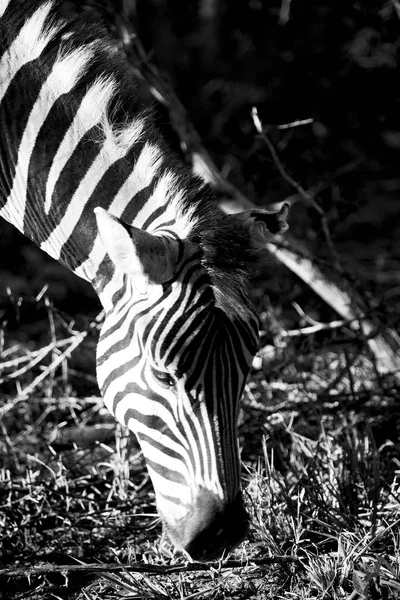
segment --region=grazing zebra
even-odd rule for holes
[[[238,544],[246,534],[248,522],[240,491],[240,470],[236,425],[238,404],[258,342],[257,319],[245,293],[247,277],[255,270],[267,239],[286,229],[287,206],[277,213],[255,210],[225,217],[219,210],[209,188],[169,151],[155,126],[151,111],[130,71],[102,30],[61,16],[57,0],[0,0],[0,161],[0,214],[51,256],[94,286],[106,313],[98,344],[97,361],[98,382],[108,408],[120,422],[128,426],[139,439],[155,491],[158,510],[173,543],[199,561],[214,558]]]

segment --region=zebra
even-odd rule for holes
[[[0,215],[37,244],[44,251],[94,287],[106,314],[97,346],[97,378],[105,404],[116,418],[137,436],[154,487],[157,509],[172,543],[195,560],[214,560],[235,547],[245,538],[249,525],[241,491],[237,425],[238,408],[247,376],[258,345],[258,319],[246,293],[247,280],[260,264],[266,242],[287,229],[287,205],[272,213],[259,208],[234,215],[223,215],[209,186],[172,153],[158,129],[153,110],[129,68],[101,27],[86,27],[81,19],[63,16],[59,0],[0,0],[0,162]]]

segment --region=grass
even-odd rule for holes
[[[163,535],[155,507],[153,492],[137,443],[122,426],[115,424],[102,405],[95,381],[93,356],[99,322],[94,317],[73,319],[55,309],[44,295],[34,299],[11,299],[7,315],[19,312],[19,329],[3,323],[1,368],[0,505],[1,561],[0,597],[8,600],[39,599],[109,600],[141,598],[212,599],[232,598],[289,599],[394,599],[400,597],[400,475],[398,382],[394,376],[378,374],[368,352],[357,344],[345,326],[312,334],[263,338],[263,360],[257,359],[246,389],[240,424],[245,498],[252,522],[249,538],[225,561],[200,570],[175,551]],[[282,323],[282,316],[269,307],[263,315],[266,328],[271,320]],[[24,322],[24,315],[34,306],[42,319]],[[300,324],[292,320],[281,331]],[[6,569],[26,569],[9,575]],[[83,565],[95,565],[82,571]]]

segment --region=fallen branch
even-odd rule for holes
[[[384,373],[400,371],[400,337],[396,331],[366,317],[367,311],[358,293],[342,273],[334,274],[317,267],[315,257],[291,235],[285,234],[285,240],[278,239],[276,244],[267,244],[269,252],[301,279],[345,320],[352,322],[352,327],[366,343],[373,356],[379,371]],[[117,29],[129,62],[137,75],[147,82],[148,87],[156,99],[168,108],[172,125],[179,136],[183,151],[192,162],[192,170],[225,196],[220,202],[221,209],[227,214],[240,212],[256,206],[221,176],[212,159],[204,147],[198,134],[191,123],[186,111],[166,79],[148,59],[144,51],[139,38],[132,25],[123,15],[117,15]],[[313,205],[316,203],[309,199]]]
[[[130,572],[141,573],[149,575],[168,575],[174,573],[228,569],[245,568],[256,566],[279,564],[300,563],[300,559],[292,556],[281,556],[277,556],[251,560],[245,562],[234,560],[230,560],[223,562],[199,563],[191,563],[189,562],[172,566],[156,565],[141,563],[135,563],[127,565],[119,564],[98,564],[56,565],[42,565],[34,567],[28,567],[8,568],[0,569],[0,578],[9,577],[30,577],[44,575],[54,573],[60,573],[64,574],[78,572],[91,572],[95,573],[108,572]]]
[[[378,370],[383,373],[400,371],[400,337],[396,331],[382,325],[378,321],[374,322],[366,316],[368,311],[358,293],[346,278],[340,277],[340,283],[336,284],[333,280],[333,274],[326,275],[319,269],[311,258],[306,257],[304,248],[300,248],[300,243],[291,236],[287,236],[290,240],[282,241],[281,247],[269,243],[269,251],[307,284],[329,305],[344,319],[351,322],[349,326],[359,334],[361,340],[365,341],[376,360]],[[291,249],[297,246],[298,251]]]

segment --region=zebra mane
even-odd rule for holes
[[[216,307],[220,308],[232,318],[247,318],[249,313],[252,309],[247,296],[247,290],[251,277],[257,274],[260,264],[261,255],[259,250],[255,250],[247,231],[240,222],[227,218],[219,211],[211,211],[193,227],[190,237],[201,248],[202,258],[202,263],[209,275],[214,294]]]
[[[226,221],[209,186],[198,177],[193,175],[178,157],[170,151],[156,127],[154,112],[148,97],[138,82],[115,43],[102,26],[91,23],[89,28],[82,16],[65,19],[61,10],[62,0],[0,0],[0,17],[13,4],[10,31],[20,29],[23,22],[35,13],[39,15],[37,21],[37,31],[30,32],[33,38],[32,46],[40,57],[40,43],[47,49],[42,58],[44,66],[59,63],[62,80],[70,79],[76,98],[82,98],[91,87],[95,108],[101,116],[98,131],[99,139],[110,162],[122,159],[140,143],[142,151],[145,138],[147,145],[147,163],[144,168],[157,182],[156,189],[158,193],[156,200],[160,206],[170,205],[167,209],[177,224],[177,234],[199,248],[201,252],[202,262],[208,273],[214,293],[216,306],[232,316],[244,316],[248,309],[243,290],[259,257],[252,250],[250,241],[243,227]],[[110,212],[132,223],[135,216],[128,204],[120,207],[110,207]],[[77,112],[78,106],[65,105],[63,109],[72,115]],[[85,118],[96,121],[95,117],[88,113]],[[60,113],[59,119],[67,118]],[[54,183],[57,174],[53,174]]]

